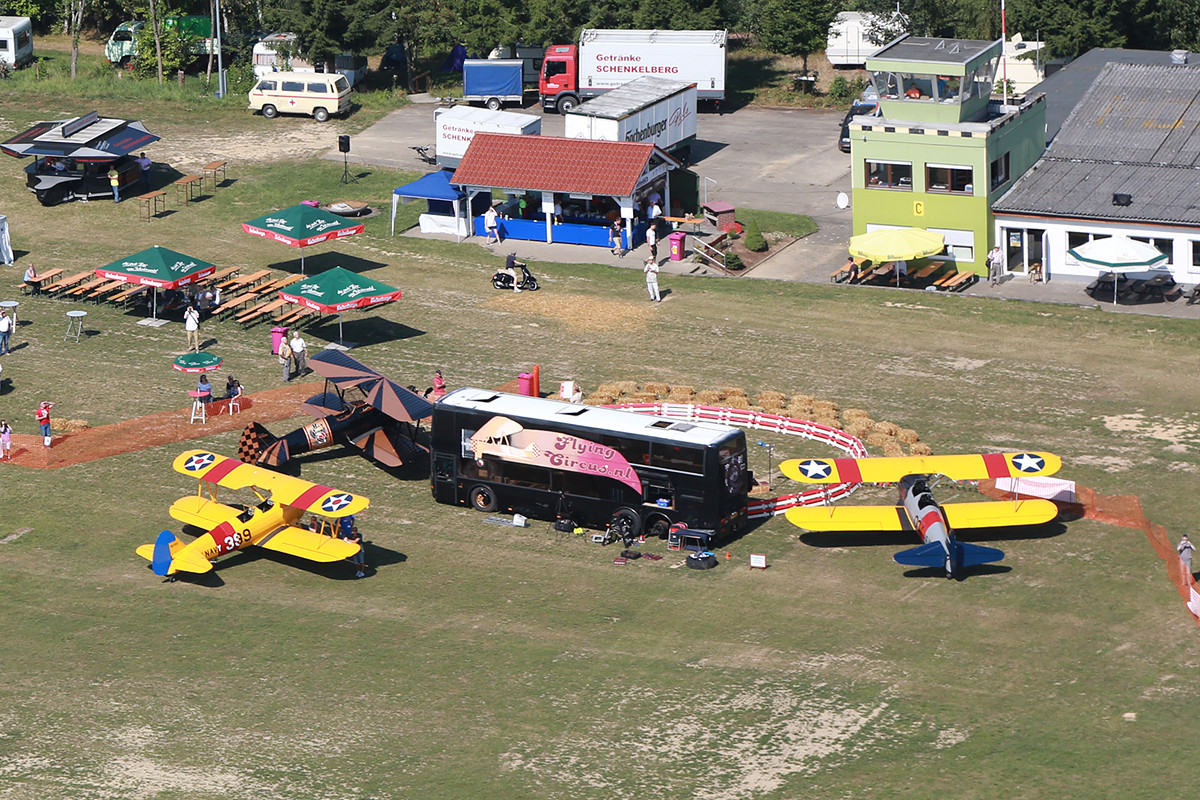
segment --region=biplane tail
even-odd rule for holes
[[[1000,561],[1005,557],[1004,552],[998,549],[953,540],[945,544],[939,541],[932,542],[897,553],[893,557],[896,562],[902,565],[933,568],[944,568],[949,576],[957,573],[959,569]]]
[[[213,565],[205,559],[185,552],[185,545],[170,530],[162,530],[153,545],[142,545],[136,549],[137,554],[151,562],[151,568],[155,575],[167,576],[179,571],[199,573],[210,571]]]
[[[291,458],[286,440],[277,438],[259,423],[255,422],[246,426],[242,434],[238,447],[238,458],[245,463],[272,466],[278,466],[286,462]]]

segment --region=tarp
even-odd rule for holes
[[[470,59],[464,62],[463,71],[463,97],[521,97],[523,89],[523,62],[519,60]]]
[[[441,170],[429,173],[414,181],[393,190],[391,225],[391,232],[394,236],[395,219],[398,203],[418,199],[430,201],[430,214],[439,213],[436,204],[442,204],[443,210],[447,202],[453,214],[441,216],[451,216],[456,219],[460,219],[461,203],[466,197],[465,193],[453,187],[450,183],[451,172]]]
[[[99,117],[96,111],[86,115],[65,120],[41,122],[12,138],[0,144],[0,150],[14,157],[41,156],[73,159],[84,162],[107,162],[136,151],[160,139],[147,130],[141,122]]]

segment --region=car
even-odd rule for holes
[[[854,102],[846,114],[841,124],[839,140],[839,149],[846,154],[851,151],[849,124],[852,119],[857,116],[871,116],[879,114],[879,107],[877,101],[860,98]]]

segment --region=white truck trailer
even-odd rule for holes
[[[435,153],[437,165],[444,168],[457,166],[476,133],[480,132],[537,135],[541,133],[542,118],[532,115],[466,106],[455,106],[435,109]]]
[[[582,103],[564,115],[565,137],[610,141],[649,142],[668,152],[686,149],[696,136],[697,87],[693,84],[660,77],[642,77],[629,82],[600,96]]]

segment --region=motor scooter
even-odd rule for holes
[[[521,280],[517,288],[523,291],[536,291],[539,287],[537,280],[529,270],[527,266],[523,263],[518,262],[517,265],[523,273]],[[492,282],[495,289],[506,290],[512,291],[513,287],[513,278],[511,274],[504,270],[499,270],[492,276]]]

